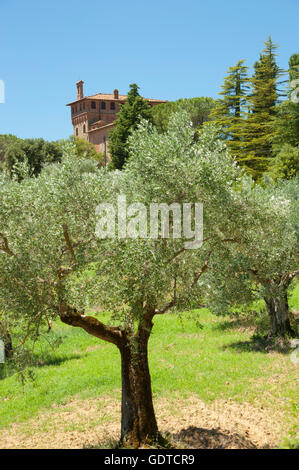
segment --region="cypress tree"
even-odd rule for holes
[[[247,73],[248,67],[244,65],[245,59],[236,62],[238,63],[234,66],[229,68],[222,87],[222,91],[218,94],[223,97],[217,101],[216,107],[212,110],[211,115],[215,122],[221,129],[222,137],[226,139],[228,147],[231,149],[233,155],[238,159],[240,146],[242,145],[242,130],[244,122],[244,116],[249,86],[248,84],[249,80]]]
[[[247,118],[244,126],[242,147],[240,153],[240,158],[247,167],[254,177],[260,177],[263,172],[267,170],[273,157],[272,150],[272,142],[276,133],[274,124],[274,120],[276,111],[275,107],[279,98],[278,83],[278,79],[282,76],[283,72],[278,66],[276,62],[276,50],[278,46],[272,42],[270,35],[265,43],[265,47],[262,52],[259,59],[254,66],[254,73],[250,81],[252,88],[252,92],[248,99],[249,104]]]
[[[122,169],[128,157],[128,151],[126,145],[127,140],[130,133],[137,125],[141,118],[142,118],[152,121],[151,107],[148,102],[148,101],[141,97],[138,91],[139,87],[135,84],[131,84],[130,87],[125,104],[121,104],[119,113],[115,122],[115,127],[111,130],[109,138],[109,146],[113,167],[117,169]]]

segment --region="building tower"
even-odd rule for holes
[[[118,90],[115,88],[112,94],[97,93],[97,94],[85,97],[83,88],[84,82],[81,80],[76,83],[77,95],[77,100],[67,104],[71,109],[71,117],[74,130],[74,135],[78,137],[83,138],[94,144],[97,151],[104,153],[105,146],[107,142],[107,155],[109,159],[109,132],[114,126],[114,122],[120,109],[120,105],[125,103],[127,95],[120,95]],[[149,105],[154,106],[160,103],[165,103],[165,100],[148,99]]]

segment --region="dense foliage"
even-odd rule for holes
[[[269,308],[269,316],[275,314],[280,333],[288,332],[288,312],[282,305],[288,283],[296,274],[298,259],[298,202],[293,181],[282,183],[277,190],[255,184],[234,161],[222,141],[217,139],[217,129],[212,125],[207,126],[196,140],[188,112],[171,116],[167,132],[162,134],[150,122],[142,120],[128,139],[129,158],[123,172],[99,169],[95,161],[76,158],[74,144],[68,143],[64,148],[64,156],[61,163],[46,167],[37,178],[9,179],[3,173],[0,183],[0,311],[7,313],[6,323],[23,325],[24,341],[29,337],[35,338],[57,316],[68,325],[82,328],[90,334],[116,345],[120,352],[122,361],[122,440],[127,439],[131,445],[136,446],[159,436],[152,400],[147,348],[155,315],[162,315],[170,309],[184,309],[198,306],[205,297],[211,306],[220,308],[227,303],[252,297],[252,288],[259,289]],[[161,238],[162,222],[160,217],[158,238],[134,237],[135,227],[148,226],[149,219],[140,213],[140,202],[149,212],[152,203],[199,203],[204,205],[204,232],[201,248],[189,249],[185,244],[194,240],[194,226],[180,234],[182,238],[174,236],[173,207],[170,222],[170,236]],[[126,233],[121,234],[118,227],[115,237],[98,238],[95,232],[99,215],[98,204],[109,203],[117,210],[120,195],[126,198],[128,223]],[[104,324],[98,318],[85,315],[83,311],[95,305],[110,313],[110,319]]]
[[[221,97],[212,115],[216,124],[220,126],[222,138],[225,138],[228,146],[240,165],[244,166],[247,172],[256,179],[261,179],[264,173],[269,172],[274,179],[292,177],[298,170],[298,159],[299,131],[298,122],[299,104],[292,99],[292,93],[298,84],[293,81],[299,78],[298,65],[298,54],[292,54],[289,63],[289,85],[287,99],[280,103],[281,96],[286,96],[280,92],[280,79],[285,72],[277,65],[276,56],[277,45],[268,37],[259,59],[254,65],[254,72],[252,77],[247,77],[247,67],[243,66],[244,61],[239,61],[236,66],[229,69],[220,93]]]
[[[246,112],[247,97],[249,86],[249,79],[247,75],[248,67],[244,65],[245,60],[240,60],[235,66],[228,68],[228,74],[225,78],[222,86],[222,90],[219,94],[222,98],[218,100],[215,107],[212,111],[211,116],[216,125],[221,129],[222,136],[227,142],[228,147],[232,150],[233,154],[238,155],[243,139],[241,138],[242,126],[244,123],[243,119]]]
[[[210,120],[211,111],[215,105],[214,99],[207,97],[194,97],[196,98],[184,99],[180,99],[176,101],[164,103],[154,106],[152,110],[153,121],[159,132],[162,133],[167,131],[169,121],[172,114],[176,112],[185,111],[190,115],[192,125],[195,129],[199,129],[203,123]]]
[[[37,139],[20,139],[14,136],[8,135],[2,135],[0,138],[1,158],[2,168],[7,169],[10,175],[16,174],[20,176],[20,169],[24,164],[28,166],[28,170],[31,175],[35,175],[39,174],[43,166],[49,163],[60,161],[62,154],[61,148],[57,142],[48,142],[41,138]]]
[[[101,167],[104,163],[104,154],[100,152],[97,152],[97,151],[94,145],[86,140],[87,139],[77,137],[73,135],[66,141],[60,141],[59,144],[63,147],[64,143],[69,141],[74,143],[75,145],[75,155],[79,158],[89,159],[97,161]]]
[[[120,104],[120,110],[117,116],[114,127],[109,134],[109,149],[111,154],[112,164],[115,169],[122,169],[128,157],[127,140],[130,134],[136,127],[139,121],[143,118],[148,120],[152,120],[151,115],[151,108],[147,100],[141,97],[138,91],[139,87],[135,84],[131,84],[130,87],[125,104]]]
[[[104,157],[102,153],[96,151],[95,146],[84,139],[82,139],[72,136],[68,139],[54,142],[49,142],[42,139],[21,139],[13,135],[0,135],[0,169],[9,173],[10,177],[16,176],[19,179],[23,177],[24,172],[30,176],[37,176],[42,170],[46,166],[53,163],[61,161],[63,150],[63,146],[69,142],[74,144],[75,155],[79,158],[90,159],[96,161],[99,165],[103,165]]]

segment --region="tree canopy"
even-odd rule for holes
[[[227,141],[227,145],[238,158],[240,147],[242,144],[242,127],[244,123],[244,116],[246,112],[247,97],[249,86],[249,79],[247,73],[248,67],[244,65],[245,60],[240,60],[235,66],[228,68],[228,73],[224,80],[224,84],[221,86],[222,90],[219,94],[222,98],[218,100],[216,105],[212,110],[211,116],[216,125],[220,127],[223,138]]]
[[[298,238],[295,229],[298,224],[298,211],[294,188],[293,181],[283,184],[276,192],[255,184],[234,161],[223,142],[217,138],[218,129],[212,124],[206,126],[195,140],[189,113],[173,113],[166,133],[160,134],[152,123],[142,119],[128,139],[129,158],[123,171],[102,169],[92,160],[78,159],[73,142],[65,143],[62,162],[45,167],[37,178],[9,179],[5,173],[0,176],[0,311],[8,314],[7,323],[22,325],[24,333],[21,345],[29,338],[37,338],[40,330],[57,317],[66,324],[84,329],[87,333],[114,344],[120,352],[122,368],[122,411],[121,440],[135,447],[154,440],[161,441],[153,406],[148,358],[148,344],[155,316],[173,310],[197,308],[204,297],[212,304],[223,305],[223,295],[232,301],[250,296],[251,281],[259,284],[271,315],[274,310],[281,332],[288,326],[287,310],[281,307],[287,284],[296,274]],[[118,213],[114,236],[99,236],[96,228],[103,219],[103,206],[106,217],[119,211],[120,197],[123,205],[125,197],[127,225],[122,233],[121,218]],[[169,231],[165,230],[161,206],[156,237],[148,236],[148,231],[136,233],[136,228],[148,228],[150,224],[149,214],[153,203],[167,205]],[[174,218],[185,204],[191,209],[186,217],[190,225],[177,227]],[[204,217],[203,236],[197,223],[195,204],[203,204]],[[96,305],[101,306],[101,315],[86,315],[85,311]]]
[[[171,115],[176,112],[185,111],[190,115],[192,126],[196,129],[200,128],[203,123],[210,120],[210,114],[216,102],[212,98],[206,97],[196,97],[194,98],[187,98],[160,104],[153,107],[151,111],[152,113],[154,123],[160,133],[166,132]]]
[[[10,319],[24,325],[24,339],[37,336],[40,328],[47,327],[48,322],[57,316],[65,323],[75,327],[80,327],[91,334],[116,345],[120,351],[122,362],[122,439],[127,438],[133,446],[157,436],[158,429],[153,409],[147,355],[147,346],[155,315],[161,315],[171,308],[185,308],[198,303],[204,289],[198,282],[208,268],[209,260],[216,256],[217,250],[238,232],[237,218],[240,208],[239,198],[232,185],[241,175],[221,143],[215,140],[215,130],[208,128],[196,143],[188,114],[181,116],[175,114],[171,119],[167,134],[161,134],[148,122],[142,121],[129,140],[130,158],[124,172],[110,172],[98,169],[94,162],[76,158],[74,146],[68,143],[62,163],[45,168],[37,178],[25,178],[20,182],[2,177],[0,187],[0,226],[1,242],[0,265],[0,311],[10,312]],[[147,207],[153,202],[170,204],[174,202],[203,202],[205,207],[205,240],[201,249],[186,249],[185,245],[195,234],[184,233],[181,238],[98,238],[94,232],[97,221],[96,209],[101,202],[117,204],[118,194],[125,195],[128,203],[142,202]],[[111,312],[111,317],[104,324],[100,319],[83,314],[85,309],[99,303],[105,311]],[[91,269],[96,275],[85,275]]]
[[[39,174],[43,166],[50,163],[60,161],[62,154],[62,152],[58,143],[56,142],[48,142],[41,138],[39,139],[9,139],[9,143],[5,149],[4,158],[5,166],[11,175],[14,173],[19,174],[18,166],[27,163],[30,174],[35,175]]]
[[[104,164],[104,154],[100,152],[97,152],[97,151],[94,145],[88,141],[86,139],[77,137],[73,135],[69,137],[69,141],[73,142],[75,145],[75,153],[78,158],[90,159],[93,160],[97,161],[100,166]],[[66,141],[64,140],[63,140],[59,142],[60,146],[63,146]]]
[[[251,179],[243,179],[242,184],[243,201],[246,206],[246,210],[241,217],[246,217],[248,225],[246,229],[235,244],[227,244],[224,251],[219,254],[216,270],[211,269],[209,273],[207,303],[212,310],[222,314],[229,312],[232,306],[250,304],[253,300],[264,299],[270,322],[268,338],[294,334],[289,322],[288,289],[293,279],[298,276],[299,248],[298,226],[299,220],[298,176],[289,180],[281,180],[278,185],[265,176],[263,184],[254,184]]]
[[[261,179],[265,173],[269,172],[273,178],[290,178],[297,172],[296,155],[299,143],[298,114],[299,104],[293,100],[298,76],[298,54],[293,54],[289,61],[289,85],[287,91],[282,93],[279,87],[287,82],[279,80],[285,73],[277,64],[277,47],[269,35],[259,58],[255,63],[252,77],[247,76],[247,68],[244,64],[244,60],[239,61],[235,66],[230,68],[222,86],[221,96],[211,114],[212,119],[220,128],[220,135],[226,142],[232,154],[246,171],[257,180]]]

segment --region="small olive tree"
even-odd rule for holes
[[[246,226],[237,243],[226,245],[225,249],[219,255],[216,273],[212,269],[208,276],[207,283],[210,287],[207,292],[206,297],[208,304],[213,310],[224,313],[237,303],[249,303],[254,299],[264,299],[270,322],[268,339],[280,336],[294,336],[295,332],[291,326],[289,317],[288,290],[292,281],[299,275],[299,238],[298,234],[299,220],[298,176],[288,181],[281,181],[275,185],[271,179],[265,178],[262,184],[253,184],[252,180],[244,178],[242,184],[242,198],[248,209],[239,217],[247,219]]]
[[[160,438],[153,406],[148,358],[148,344],[155,315],[161,315],[173,308],[186,308],[197,306],[206,288],[200,281],[211,263],[217,266],[218,255],[228,243],[236,243],[245,227],[237,223],[244,208],[241,193],[235,190],[242,182],[242,175],[222,144],[215,139],[216,130],[207,127],[198,141],[194,141],[194,132],[186,114],[175,115],[171,119],[167,134],[160,135],[151,124],[143,120],[129,140],[130,158],[123,172],[108,172],[89,161],[76,159],[71,145],[67,148],[62,163],[47,167],[37,178],[24,178],[20,183],[2,178],[0,182],[0,311],[5,311],[24,326],[24,341],[57,316],[66,324],[84,329],[87,333],[114,344],[120,350],[122,370],[122,407],[121,440],[135,446]],[[180,238],[173,237],[174,211],[170,215],[170,237],[132,238],[117,232],[114,238],[99,238],[95,230],[99,221],[98,206],[102,203],[117,205],[119,195],[127,197],[127,204],[142,203],[148,209],[151,203],[202,203],[204,210],[204,233],[201,247],[190,250],[186,244],[194,235],[182,232]],[[95,316],[85,315],[84,310],[96,304],[112,314],[105,324]],[[129,218],[135,227],[140,223],[137,206]],[[92,266],[93,275],[85,275]]]

